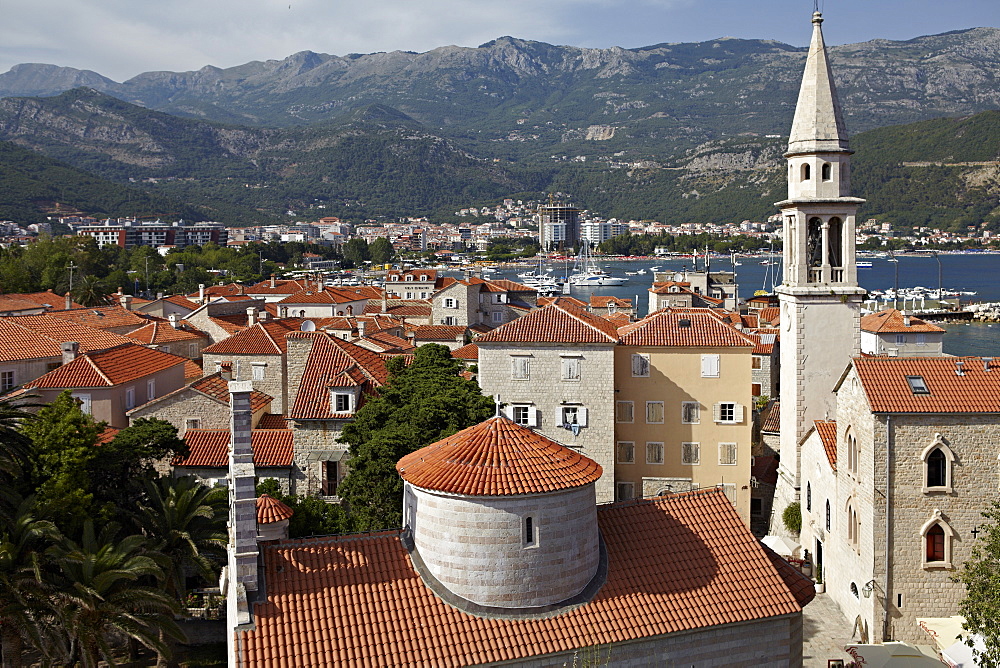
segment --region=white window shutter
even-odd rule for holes
[[[512,405],[508,405],[503,408],[503,415],[510,420],[514,420],[513,410],[514,412],[514,408]]]
[[[716,402],[713,406],[713,421],[717,422],[721,422],[721,404]]]
[[[734,407],[734,422],[738,424],[744,422],[744,406],[735,402]]]
[[[527,426],[532,427],[538,427],[537,408],[534,406],[529,406],[527,414]]]
[[[586,427],[588,423],[588,409],[584,407],[579,407],[577,413],[577,420],[578,424],[582,427]]]

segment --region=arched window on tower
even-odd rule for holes
[[[813,267],[819,267],[822,263],[822,220],[817,217],[809,218],[808,224],[807,245],[807,256],[808,266]]]
[[[935,509],[931,517],[921,528],[921,535],[924,545],[923,568],[952,568],[952,543],[956,534],[939,509]]]
[[[948,493],[952,492],[953,482],[952,477],[954,464],[956,457],[939,432],[931,444],[927,446],[921,454],[924,465],[924,493],[944,492]]]
[[[830,219],[828,233],[829,263],[831,267],[843,267],[843,262],[842,252],[843,244],[843,225],[840,218],[835,217]]]
[[[832,167],[830,163],[823,163],[821,170],[821,177],[823,181],[830,181],[832,178]]]
[[[811,179],[811,166],[807,163],[802,164],[801,175],[802,173],[801,180],[803,181],[807,181]]]

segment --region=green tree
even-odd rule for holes
[[[52,522],[38,519],[34,514],[33,502],[29,500],[21,503],[14,514],[0,525],[0,645],[2,649],[2,667],[16,668],[22,665],[22,653],[26,646],[42,651],[47,650],[46,635],[53,612],[49,604],[51,591],[43,577],[44,553],[59,536]]]
[[[166,655],[169,650],[160,637],[166,636],[182,642],[184,635],[172,618],[180,608],[169,594],[155,584],[165,579],[164,570],[150,551],[147,539],[140,535],[117,537],[118,525],[107,523],[99,534],[95,532],[92,520],[87,520],[83,525],[82,540],[78,543],[68,540],[51,549],[51,556],[59,566],[60,580],[55,596],[60,625],[68,650],[64,663],[74,665],[78,662],[85,668],[96,667],[102,660],[116,666],[116,647],[122,638],[134,640],[159,654]]]
[[[370,255],[368,243],[364,238],[356,237],[349,240],[343,245],[342,252],[345,263],[355,267],[362,265],[364,261],[370,259]]]
[[[981,637],[985,646],[983,650],[976,649],[971,638],[966,641],[974,650],[978,666],[985,668],[1000,668],[1000,502],[995,501],[990,509],[982,514],[989,521],[981,527],[971,554],[954,579],[966,587],[966,595],[960,605],[960,612],[966,617],[965,629]]]
[[[88,480],[97,500],[121,508],[131,507],[146,495],[147,490],[146,483],[157,479],[159,475],[153,465],[158,461],[171,459],[176,456],[185,457],[189,451],[186,443],[178,437],[176,427],[163,420],[155,418],[139,418],[130,426],[121,430],[111,442],[97,448],[87,465]]]
[[[402,482],[395,470],[395,464],[402,456],[488,418],[494,410],[493,401],[482,394],[477,384],[460,376],[462,364],[451,356],[448,347],[434,344],[418,347],[412,364],[406,366],[401,358],[393,358],[388,364],[390,376],[386,384],[358,410],[355,421],[344,428],[340,439],[350,446],[350,471],[338,491],[348,504],[352,526],[357,530],[374,530],[401,526]]]
[[[370,259],[376,264],[385,264],[391,261],[394,254],[394,250],[388,238],[384,237],[377,237],[369,246],[369,251]]]
[[[799,502],[793,502],[788,505],[783,512],[782,517],[783,523],[786,529],[796,534],[800,533],[802,521],[801,507]]]
[[[288,530],[290,538],[346,533],[351,529],[343,506],[329,503],[317,497],[284,495],[278,482],[271,477],[258,483],[256,491],[258,495],[267,494],[288,505],[294,513],[289,522]]]
[[[107,304],[108,291],[103,282],[95,276],[91,275],[87,275],[82,278],[74,287],[72,296],[75,301],[81,305],[90,307]]]
[[[36,418],[25,423],[22,430],[32,443],[32,469],[30,473],[31,486],[38,497],[39,514],[44,518],[53,520],[64,532],[73,533],[90,514],[93,500],[88,473],[90,461],[99,454],[94,446],[104,425],[81,411],[77,400],[66,389],[50,404],[39,411]]]

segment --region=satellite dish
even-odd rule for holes
[[[310,320],[306,320],[302,322],[300,327],[300,331],[307,332],[312,332],[316,331],[316,327],[314,322]]]
[[[684,274],[681,272],[675,272],[673,276],[673,280],[676,282],[682,282],[684,278]]]

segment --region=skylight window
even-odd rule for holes
[[[907,381],[913,394],[916,395],[929,395],[930,392],[923,377],[921,376],[906,376]]]

